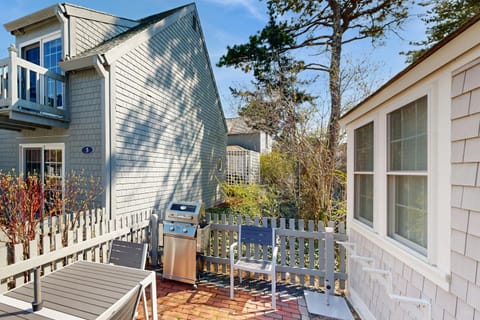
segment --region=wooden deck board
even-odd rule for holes
[[[16,308],[3,303],[0,303],[0,319],[6,319],[11,320],[15,319],[34,320],[50,320],[50,318],[48,318]]]
[[[42,295],[44,307],[53,310],[86,319],[95,319],[106,311],[117,301],[124,296],[133,288],[151,274],[149,271],[139,270],[109,265],[90,263],[81,261],[49,274],[41,278],[42,288]],[[5,294],[5,296],[23,301],[29,303],[33,300],[33,283],[28,283]]]

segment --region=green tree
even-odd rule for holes
[[[411,63],[417,59],[427,50],[453,32],[474,16],[480,12],[480,1],[476,0],[431,0],[420,3],[420,5],[428,8],[425,15],[421,20],[427,24],[428,26],[426,30],[426,39],[419,42],[411,42],[410,44],[421,47],[420,49],[403,52],[401,52],[407,56],[407,62]]]
[[[239,110],[239,114],[244,118],[249,126],[275,136],[277,140],[284,140],[291,141],[296,134],[296,124],[302,117],[299,107],[306,102],[310,102],[313,98],[300,88],[306,82],[298,80],[298,73],[304,69],[301,61],[297,61],[287,53],[285,49],[295,45],[295,40],[290,33],[284,31],[287,27],[285,22],[278,23],[275,13],[269,4],[269,22],[264,29],[249,38],[249,43],[227,47],[227,53],[221,57],[218,66],[231,66],[238,68],[247,73],[252,72],[254,78],[252,90],[246,89],[242,90],[231,88],[232,95],[241,99],[243,103]]]
[[[275,88],[265,75],[274,75],[277,80],[279,75],[288,80],[289,92],[297,92],[295,85],[296,78],[289,75],[293,72],[296,77],[301,71],[308,70],[328,72],[328,88],[330,99],[329,118],[327,130],[327,156],[324,160],[332,174],[332,178],[325,182],[329,186],[327,191],[331,200],[334,196],[333,190],[335,163],[339,138],[339,120],[342,105],[341,92],[342,50],[346,44],[368,38],[374,40],[381,38],[389,31],[397,31],[407,16],[409,0],[266,0],[270,20],[266,27],[250,38],[248,43],[226,48],[227,52],[219,61],[218,66],[233,66],[247,72],[253,71],[256,81],[268,88]],[[283,95],[286,99],[290,98],[290,103],[273,104],[273,108],[279,108],[297,106],[304,102],[295,95]],[[316,60],[306,61],[293,59],[291,55],[306,52],[312,53]],[[301,116],[293,119],[280,119],[291,125],[293,121],[299,122]],[[284,117],[292,113],[278,111],[274,114]],[[254,107],[252,112],[263,113]],[[272,65],[282,66],[272,69]]]

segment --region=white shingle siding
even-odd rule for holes
[[[450,287],[447,291],[415,270],[415,265],[407,265],[394,257],[387,251],[382,250],[375,242],[370,240],[368,230],[350,229],[350,241],[357,244],[357,251],[359,255],[376,258],[374,267],[391,271],[393,279],[393,291],[398,294],[422,298],[432,302],[432,318],[441,320],[452,319],[480,319],[480,116],[480,58],[456,69],[460,71],[447,74],[443,79],[451,80],[450,128],[451,160],[450,186],[451,190],[450,229]],[[386,291],[367,275],[356,263],[352,262],[349,269],[349,287],[354,290],[370,313],[377,319],[412,319],[421,318],[422,314],[415,307],[393,304],[386,296]]]
[[[72,56],[74,56],[94,47],[100,44],[105,41],[110,39],[119,34],[127,30],[128,28],[124,26],[115,25],[83,18],[75,17],[70,17],[73,21],[75,35],[74,37],[75,41],[75,46],[74,44],[75,51]]]
[[[180,200],[203,201],[208,208],[220,200],[216,177],[222,179],[223,173],[216,171],[217,160],[221,159],[225,163],[226,137],[223,116],[210,69],[208,60],[200,35],[192,29],[192,15],[187,15],[117,61],[116,66],[115,122],[116,210],[117,214],[154,207],[163,209],[172,197]]]

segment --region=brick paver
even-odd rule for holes
[[[303,288],[279,284],[277,288],[277,310],[271,310],[270,282],[260,280],[246,280],[241,284],[236,283],[235,298],[231,301],[229,294],[228,277],[209,274],[202,274],[196,290],[191,285],[169,280],[163,282],[160,276],[157,277],[157,302],[159,319],[170,319],[174,320],[181,319],[239,319],[261,319],[304,320],[309,319],[303,296]],[[143,309],[139,304],[137,320],[145,320]]]

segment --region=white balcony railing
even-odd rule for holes
[[[65,77],[40,66],[20,58],[17,55],[17,49],[13,45],[8,48],[9,53],[9,57],[0,59],[0,110],[8,110],[25,112],[56,119],[65,120],[66,115],[65,100]]]

